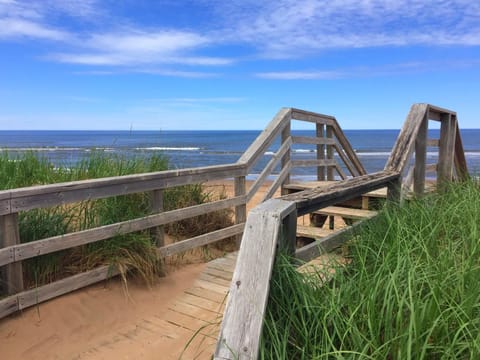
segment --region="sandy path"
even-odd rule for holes
[[[170,323],[163,320],[177,299],[182,296],[187,289],[191,288],[206,266],[202,264],[185,265],[173,264],[178,269],[168,273],[166,277],[161,279],[151,288],[130,282],[127,296],[120,279],[110,280],[107,284],[101,283],[49,301],[0,321],[0,359],[138,359],[163,359],[176,358],[185,344],[189,341],[192,335],[192,329],[169,328]],[[207,183],[206,187],[213,192],[223,192],[229,196],[233,195],[233,183],[229,181]],[[150,326],[156,329],[163,327],[167,333],[171,331],[171,336],[152,339]],[[249,209],[259,202],[263,193],[268,189],[269,184],[265,184],[248,206]],[[247,188],[252,183],[248,181]]]

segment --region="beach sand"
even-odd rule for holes
[[[179,344],[185,344],[190,340],[189,335],[183,339],[164,339],[150,348],[132,340],[128,349],[114,344],[102,344],[109,347],[108,355],[103,354],[98,358],[94,354],[87,356],[82,355],[87,349],[94,348],[105,339],[111,339],[123,328],[140,323],[145,319],[153,316],[161,318],[171,304],[189,288],[205,267],[204,258],[194,252],[168,263],[166,278],[161,278],[150,288],[145,285],[129,282],[127,291],[119,278],[112,279],[51,300],[4,319],[0,320],[0,349],[1,358],[10,360],[19,359],[129,359],[146,358],[159,359],[168,358],[173,346],[179,347]],[[228,181],[206,183],[205,187],[209,191],[233,196],[233,181]],[[266,183],[247,207],[250,208],[259,203],[270,185]],[[209,252],[209,257],[221,256],[222,250],[214,254]],[[252,184],[248,181],[247,187]]]

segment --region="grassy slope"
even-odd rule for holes
[[[401,208],[389,208],[347,246],[351,264],[339,270],[335,279],[323,286],[312,287],[284,259],[277,262],[275,274],[273,279],[262,343],[261,358],[267,359],[476,359],[480,357],[480,185],[471,183],[453,185],[446,194],[412,202]]]

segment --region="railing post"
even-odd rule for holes
[[[334,171],[333,167],[329,166],[327,168],[327,180],[329,181],[333,181],[334,179]],[[334,150],[332,145],[327,145],[327,159],[329,160],[333,160],[334,156],[332,155],[334,154],[333,150]],[[329,139],[333,139],[333,130],[332,126],[327,125],[326,130],[326,137]]]
[[[318,144],[317,147],[317,160],[324,160],[325,158],[325,145],[323,144]],[[316,125],[316,137],[319,138],[324,138],[324,124],[318,123]],[[317,169],[317,180],[320,181],[324,181],[325,179],[325,170],[323,166],[318,166]]]
[[[153,214],[160,213],[164,211],[163,195],[163,189],[158,189],[151,192],[151,211]],[[162,225],[150,229],[150,233],[153,241],[158,249],[165,245],[165,239],[164,226]],[[164,260],[160,258],[161,273],[164,273]]]
[[[245,176],[241,176],[234,179],[234,196],[244,196],[246,193],[246,180]],[[247,218],[246,203],[244,203],[235,207],[235,223],[238,224],[245,223]],[[239,248],[242,240],[242,234],[236,235],[236,242],[237,248]]]
[[[279,248],[285,251],[289,256],[294,257],[296,248],[296,243],[297,221],[297,212],[295,208],[283,219],[282,223],[282,227],[279,242]]]
[[[388,181],[387,188],[387,201],[391,203],[398,204],[399,204],[401,200],[401,197],[402,179],[400,175],[396,179],[389,182]]]
[[[20,244],[18,217],[18,213],[14,213],[0,216],[0,248]],[[20,292],[24,290],[24,285],[22,263],[19,261],[6,265],[2,282],[4,282],[6,293],[10,295]]]
[[[455,118],[449,114],[441,114],[441,123],[439,145],[439,159],[437,169],[437,186],[440,191],[445,182],[453,180],[453,173],[454,157],[455,147],[456,129]]]
[[[419,128],[415,143],[415,152],[414,179],[414,192],[417,196],[421,196],[424,193],[425,187],[426,160],[427,146],[428,118],[425,116],[422,121],[422,123]]]
[[[282,146],[291,136],[291,121],[292,120],[288,121],[281,133],[281,140]],[[281,160],[281,168],[282,170],[287,166],[291,159],[290,155],[290,151],[287,151]],[[284,189],[284,185],[286,185],[290,183],[290,174],[288,174],[285,179],[281,185],[281,194],[283,195],[287,194],[286,190]]]

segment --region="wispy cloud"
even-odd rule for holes
[[[228,3],[218,0],[213,5],[231,27],[230,40],[248,42],[257,48],[267,57],[298,57],[328,49],[423,45],[434,46],[449,45],[480,46],[480,3],[475,1],[459,0],[344,0],[329,1],[325,0],[267,0],[260,2]]]
[[[0,20],[0,38],[19,38],[23,37],[59,41],[64,41],[70,38],[70,33],[59,30],[28,20],[11,18],[5,18]]]

